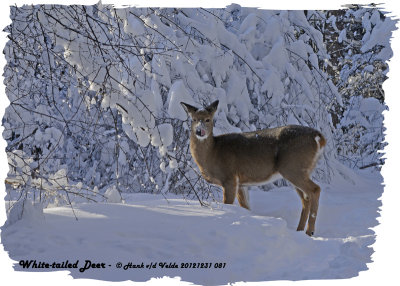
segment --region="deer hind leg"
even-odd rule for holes
[[[248,201],[248,191],[246,187],[240,186],[239,186],[237,194],[237,198],[240,206],[249,210],[250,210],[249,204]]]
[[[306,233],[307,235],[311,236],[314,234],[316,218],[317,216],[319,201],[320,191],[320,187],[311,180],[311,179],[308,178],[304,180],[300,180],[296,182],[292,182],[295,186],[303,191],[309,198],[310,209],[308,217],[308,223]]]
[[[311,236],[314,234],[316,218],[317,216],[319,201],[320,191],[320,187],[316,184],[309,178],[309,174],[302,172],[294,172],[296,173],[288,172],[285,173],[281,172],[282,176],[294,185],[296,189],[301,189],[303,196],[307,196],[309,200],[309,214],[302,211],[298,228],[301,230],[302,224],[303,222],[304,224],[308,214],[308,223],[306,233],[307,235]],[[303,208],[305,211],[307,210]]]
[[[303,231],[305,227],[310,211],[310,198],[304,193],[300,189],[296,188],[296,190],[301,199],[302,203],[302,209],[299,223],[297,229],[297,231]]]
[[[318,210],[320,193],[321,190],[319,186],[310,180],[311,184],[313,185],[312,190],[311,205],[307,228],[306,233],[310,236],[314,234],[315,226],[316,219]]]

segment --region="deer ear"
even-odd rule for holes
[[[205,109],[209,112],[213,113],[216,112],[219,102],[219,100],[216,100],[207,107]]]
[[[199,109],[191,105],[187,104],[183,102],[180,102],[180,103],[185,110],[190,116],[198,110]]]

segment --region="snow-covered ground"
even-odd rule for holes
[[[367,270],[373,251],[370,245],[374,243],[374,233],[370,228],[377,224],[379,201],[383,188],[379,183],[380,176],[366,173],[358,177],[352,174],[353,183],[337,180],[322,186],[319,215],[317,221],[315,236],[311,238],[296,230],[301,204],[296,192],[288,186],[265,192],[254,189],[250,191],[250,202],[252,210],[248,211],[235,205],[214,204],[210,207],[201,207],[198,202],[176,197],[165,199],[161,195],[133,194],[124,196],[125,203],[82,203],[74,205],[75,216],[70,207],[45,208],[43,215],[33,208],[27,208],[27,215],[20,220],[3,228],[2,241],[11,258],[16,261],[15,269],[28,271],[16,263],[22,260],[36,260],[36,262],[61,263],[67,260],[73,264],[78,260],[78,268],[70,270],[73,278],[91,278],[108,281],[146,281],[154,277],[179,277],[183,280],[202,285],[217,285],[240,281],[288,280],[347,278],[357,276],[360,271]],[[86,260],[96,263],[104,263],[105,269],[90,269],[80,272]],[[135,265],[144,265],[144,269],[131,268],[126,270],[116,268],[118,262]],[[182,263],[191,263],[208,268],[182,268]],[[159,263],[176,264],[179,268],[162,268]],[[156,268],[145,268],[152,263],[157,263]],[[226,266],[221,269],[214,266]],[[49,271],[53,269],[38,269]]]

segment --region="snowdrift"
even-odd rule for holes
[[[90,278],[111,281],[147,281],[155,277],[179,277],[183,280],[202,285],[218,285],[241,281],[324,279],[355,277],[361,271],[366,270],[373,250],[369,247],[374,241],[374,233],[369,228],[377,224],[376,219],[382,187],[378,184],[379,178],[359,178],[354,185],[338,181],[331,185],[322,185],[321,202],[315,237],[311,238],[295,230],[301,208],[297,195],[291,188],[284,187],[268,192],[254,190],[250,192],[251,212],[236,205],[215,204],[209,208],[200,206],[198,202],[170,196],[167,200],[159,195],[139,194],[126,195],[125,203],[83,203],[74,205],[73,210],[69,207],[58,207],[43,209],[43,215],[26,216],[3,228],[2,241],[11,258],[16,260],[15,269],[26,271],[53,271],[66,269],[22,267],[20,260],[51,263],[79,263],[77,268],[67,269],[74,278]],[[104,268],[90,268],[81,272],[87,261]],[[29,207],[31,213],[42,209]]]

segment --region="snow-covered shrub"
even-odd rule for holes
[[[86,89],[86,82],[76,78],[76,69],[65,61],[65,49],[55,43],[55,39],[50,36],[48,28],[38,17],[41,6],[24,6],[22,7],[11,7],[12,24],[6,28],[10,39],[4,50],[7,60],[4,72],[4,81],[7,88],[6,91],[10,104],[7,108],[2,123],[4,127],[3,137],[8,141],[7,151],[10,170],[6,181],[16,188],[16,198],[27,196],[19,192],[28,192],[32,200],[66,203],[74,196],[92,199],[97,195],[89,191],[96,185],[101,186],[101,175],[109,177],[103,167],[95,159],[100,150],[107,151],[103,144],[106,140],[105,130],[112,129],[114,125],[105,112],[94,107],[89,108],[80,91]],[[77,188],[73,185],[85,180],[84,188]],[[96,135],[101,134],[101,139]]]
[[[104,195],[107,200],[107,202],[112,203],[121,203],[122,201],[121,196],[117,189],[115,185],[109,188],[105,191]]]
[[[382,89],[382,84],[385,79],[388,71],[388,62],[393,53],[390,44],[392,32],[395,28],[396,21],[386,15],[387,13],[373,5],[369,6],[352,5],[345,9],[326,11],[307,11],[307,18],[312,25],[324,35],[327,51],[330,56],[329,62],[326,66],[326,70],[332,77],[333,82],[336,84],[344,100],[348,100],[352,96],[374,97],[383,102],[384,98],[384,92]]]
[[[30,222],[34,222],[35,224],[44,220],[43,209],[43,205],[39,203],[35,203],[28,199],[22,199],[12,203],[11,207],[7,210],[7,217],[6,226],[13,224],[22,219],[26,220]]]
[[[385,145],[384,140],[383,113],[385,106],[377,99],[373,97],[365,98],[361,96],[354,96],[350,98],[350,102],[345,111],[342,120],[338,125],[337,140],[338,159],[354,169],[360,168],[361,169],[372,167],[380,168],[383,163],[382,153],[377,151],[382,150]]]
[[[338,89],[344,103],[342,107],[337,107],[334,115],[335,133],[335,140],[340,161],[354,168],[363,168],[375,166],[379,169],[383,162],[378,151],[384,148],[384,132],[382,111],[386,109],[384,101],[384,93],[382,86],[388,71],[388,62],[392,56],[392,51],[390,45],[390,39],[396,23],[391,17],[387,17],[385,12],[373,5],[369,6],[349,5],[346,9],[321,12],[322,11],[309,11],[307,17],[310,23],[323,34],[326,40],[327,51],[330,56],[329,64],[326,69]],[[365,110],[364,106],[368,106],[368,110]]]

